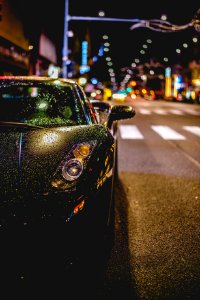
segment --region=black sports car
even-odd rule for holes
[[[15,255],[23,253],[23,258],[28,258],[31,248],[40,255],[44,246],[49,251],[57,249],[59,254],[69,255],[70,260],[82,251],[82,246],[89,240],[103,242],[103,238],[113,225],[113,189],[115,169],[116,137],[116,130],[113,130],[115,121],[133,117],[134,113],[133,107],[119,105],[111,107],[106,106],[107,120],[104,124],[97,120],[97,114],[95,107],[103,106],[97,103],[92,104],[87,98],[82,88],[75,82],[71,80],[29,76],[25,77],[0,77],[0,215],[0,224],[4,248],[4,255],[9,251]],[[23,249],[17,250],[23,241]]]

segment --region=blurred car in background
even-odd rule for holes
[[[119,92],[113,93],[112,98],[113,100],[120,101],[124,101],[127,95],[125,92],[121,92],[117,91]]]

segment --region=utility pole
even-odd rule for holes
[[[67,78],[68,76],[67,64],[68,62],[68,29],[69,7],[69,0],[65,0],[65,4],[64,19],[64,28],[63,45],[63,50],[62,63],[62,67],[63,71],[62,72],[62,76],[63,78]]]

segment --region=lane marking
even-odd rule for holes
[[[141,114],[146,115],[152,115],[150,114],[155,113],[161,115],[166,115],[172,113],[170,114],[181,115],[185,115],[187,112],[187,114],[196,115],[200,115],[200,112],[198,112],[192,109],[188,108],[184,108],[184,110],[172,109],[174,108],[166,110],[160,109],[155,109],[152,111],[149,110],[145,108],[138,108],[138,112]]]
[[[169,110],[172,114],[179,115],[183,115],[185,114],[181,111],[177,109],[171,109]]]
[[[167,115],[167,112],[165,110],[159,109],[155,109],[153,112],[160,115]]]
[[[184,111],[189,114],[194,115],[200,115],[200,113],[196,111],[193,109],[188,108],[184,108]]]
[[[190,132],[198,136],[200,136],[200,127],[196,126],[183,126],[183,130],[184,128],[185,130]]]
[[[151,126],[152,129],[164,139],[167,140],[185,140],[186,138],[182,135],[178,133],[169,127],[168,126],[156,125],[158,126],[154,125],[156,126]]]
[[[167,126],[161,125],[155,125],[151,126],[152,130],[165,140],[186,140],[186,137],[185,137],[179,133]],[[136,139],[140,140],[144,139],[144,136],[143,135],[136,125],[121,125],[119,126],[121,138],[124,139]],[[183,126],[182,128],[187,131],[200,137],[200,127],[196,126]]]
[[[140,139],[138,140],[144,139],[144,137],[139,130],[136,125],[120,125],[119,129],[120,129],[121,138],[124,139]]]
[[[149,110],[145,109],[141,109],[143,108],[139,109],[139,112],[144,115],[150,115],[151,113]]]

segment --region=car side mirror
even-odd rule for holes
[[[135,111],[132,106],[124,105],[116,105],[112,107],[108,118],[107,125],[110,129],[111,128],[113,121],[125,119],[128,119],[134,117],[135,113]]]
[[[109,110],[111,109],[111,105],[107,102],[105,102],[103,101],[90,99],[90,101],[95,109],[102,110]]]
[[[96,116],[98,123],[103,125],[107,124],[108,117],[111,109],[111,105],[107,102],[102,101],[98,100],[90,100],[91,105],[92,104],[96,114]]]

